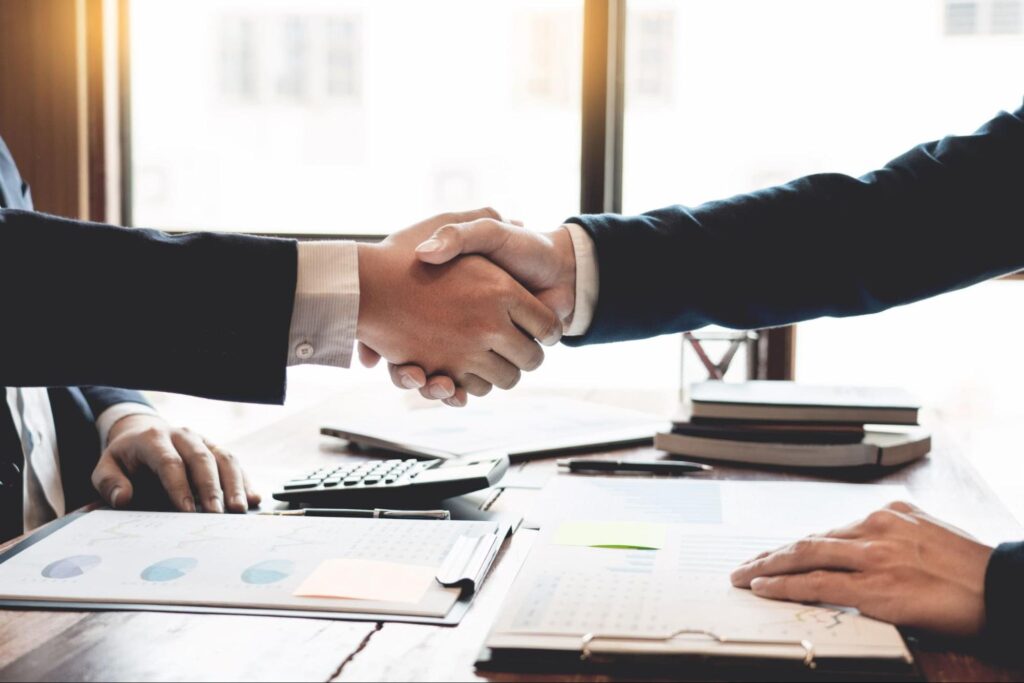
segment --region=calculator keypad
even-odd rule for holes
[[[422,461],[415,459],[392,459],[383,461],[368,461],[318,469],[303,478],[299,478],[286,483],[283,488],[287,491],[314,488],[321,486],[326,488],[345,487],[373,487],[377,488],[408,483],[422,472],[437,465],[438,461]]]

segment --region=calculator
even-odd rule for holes
[[[284,484],[283,489],[272,494],[275,499],[290,503],[292,507],[306,506],[311,507],[357,508],[382,507],[405,508],[421,506],[486,488],[495,485],[507,471],[509,463],[507,456],[447,460],[393,459],[378,461],[366,461],[323,467]]]

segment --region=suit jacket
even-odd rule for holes
[[[972,135],[952,137],[918,146],[861,179],[838,174],[811,175],[780,186],[697,206],[672,206],[630,218],[611,214],[582,216],[568,219],[583,226],[595,241],[601,291],[588,334],[569,343],[581,344],[641,338],[716,324],[736,328],[772,327],[824,316],[847,316],[878,312],[1020,269],[1024,264],[1024,116],[1023,108],[997,116]]]
[[[281,404],[284,398],[289,333],[297,271],[296,241],[202,232],[176,237],[152,230],[128,229],[55,217],[30,211],[27,188],[18,176],[6,148],[0,146],[0,170],[6,169],[3,195],[23,208],[0,208],[0,320],[6,321],[0,336],[0,386],[57,386],[108,385],[191,394],[218,399]]]
[[[56,430],[62,478],[67,509],[75,509],[95,499],[97,494],[91,483],[91,475],[102,449],[95,423],[96,416],[115,404],[129,402],[148,404],[144,397],[136,391],[99,387],[53,387],[48,390]],[[4,142],[0,138],[0,208],[32,209],[31,195],[27,184],[22,179]],[[11,413],[4,405],[0,410],[0,448],[20,450],[21,446]]]
[[[594,238],[599,269],[600,293],[592,326],[585,336],[569,342],[579,344],[638,338],[718,324],[740,329],[781,325],[823,316],[844,316],[873,313],[1024,268],[1024,110],[997,115],[973,134],[922,144],[861,179],[837,174],[812,175],[781,186],[694,207],[673,206],[635,217],[596,215],[573,218]],[[985,589],[987,642],[1005,653],[1021,656],[1020,614],[1024,613],[1024,543],[1005,543],[996,549],[988,565]]]

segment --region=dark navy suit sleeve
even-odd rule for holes
[[[583,226],[595,241],[601,289],[589,333],[567,343],[582,344],[640,338],[716,324],[736,328],[771,327],[823,316],[844,316],[871,313],[968,285],[1024,267],[1024,108],[997,116],[972,135],[952,137],[919,146],[860,179],[837,174],[811,175],[781,186],[689,208],[673,206],[638,216],[590,215],[569,219]]]
[[[229,400],[280,404],[284,399],[288,340],[297,271],[297,249],[295,241],[211,233],[171,236],[151,230],[128,229],[64,219],[32,212],[0,208],[0,318],[6,322],[0,337],[0,386],[114,386],[175,392]]]
[[[1019,659],[1021,655],[1020,648],[1024,641],[1020,628],[1021,615],[1024,611],[1024,542],[1003,543],[997,547],[990,559],[986,574],[985,596],[986,608],[986,629],[989,643],[1000,653],[1014,652]]]
[[[92,415],[97,418],[108,408],[121,403],[137,403],[145,406],[152,407],[148,400],[138,391],[114,388],[91,386],[85,386],[80,389],[89,406]]]

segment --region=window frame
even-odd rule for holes
[[[622,213],[622,200],[627,0],[583,0],[583,62],[581,106],[580,213]],[[117,74],[119,98],[120,198],[121,221],[126,226],[133,226],[131,71],[130,0],[117,0],[119,69]],[[750,365],[761,379],[793,379],[795,365],[795,326],[763,331],[757,349],[757,357]],[[288,238],[301,241],[342,239],[378,243],[384,235],[343,233],[289,234],[261,232],[261,236]]]

